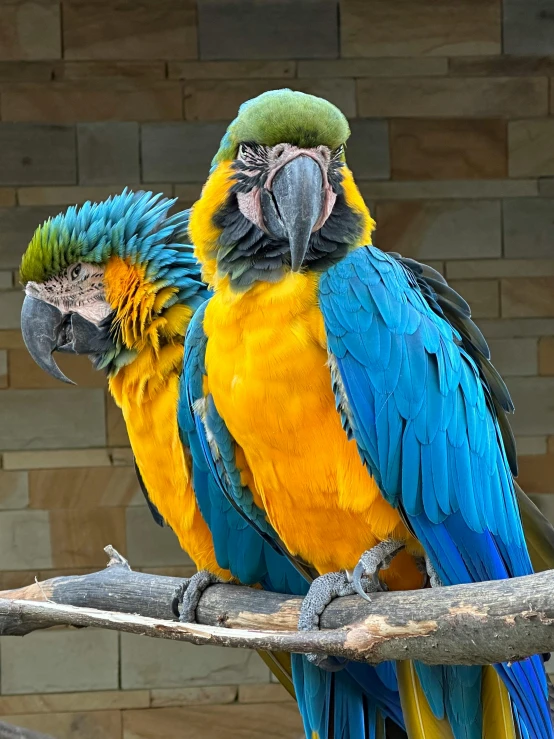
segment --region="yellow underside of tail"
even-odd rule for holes
[[[447,719],[438,719],[433,713],[426,699],[413,664],[408,661],[397,663],[398,681],[402,707],[409,739],[455,739]],[[483,739],[517,739],[517,733],[514,725],[510,700],[506,689],[493,667],[487,665],[483,670],[482,691],[481,695],[483,714]]]

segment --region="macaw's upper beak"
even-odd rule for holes
[[[59,368],[52,355],[54,351],[82,354],[89,354],[105,350],[105,338],[99,328],[76,313],[64,314],[56,307],[39,299],[26,295],[23,304],[21,316],[21,325],[24,342],[32,358],[42,369],[55,378],[67,383],[74,384]]]
[[[293,159],[282,167],[275,175],[271,190],[277,215],[290,244],[291,260],[291,269],[298,272],[301,268],[307,251],[312,230],[319,218],[323,207],[324,198],[322,173],[319,164],[310,157],[301,155]],[[266,202],[262,198],[262,208]]]

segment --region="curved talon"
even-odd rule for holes
[[[352,579],[352,584],[357,594],[367,601],[371,603],[372,601],[368,594],[365,592],[362,581],[364,577],[365,573],[365,568],[364,564],[362,560],[360,560],[354,569]]]

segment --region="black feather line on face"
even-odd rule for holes
[[[98,326],[99,333],[98,338],[98,344],[103,347],[103,350],[96,353],[90,354],[88,356],[93,365],[94,369],[103,368],[108,376],[116,369],[115,360],[118,354],[117,347],[122,345],[117,337],[118,331],[116,327],[117,323],[114,320],[117,312],[113,311],[104,318]],[[106,358],[110,358],[107,363]]]
[[[231,284],[238,289],[246,289],[258,281],[275,282],[283,278],[286,268],[290,268],[290,249],[288,241],[274,239],[245,217],[239,209],[236,192],[250,192],[264,173],[251,177],[245,174],[231,189],[227,202],[213,217],[214,225],[221,230],[215,254],[219,271],[230,276]],[[360,238],[363,226],[361,215],[353,211],[347,204],[342,187],[342,160],[331,161],[327,178],[337,196],[332,212],[322,228],[312,234],[305,260],[306,266],[313,271],[324,271],[343,259]],[[237,159],[233,166],[245,173],[244,163]]]

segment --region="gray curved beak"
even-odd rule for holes
[[[31,356],[39,367],[56,379],[71,384],[76,384],[64,375],[57,365],[52,354],[58,347],[58,343],[64,320],[63,314],[54,306],[41,300],[26,295],[23,304],[21,315],[21,326],[24,342]]]
[[[319,165],[311,158],[307,156],[298,156],[283,167],[275,176],[272,188],[273,197],[278,216],[290,244],[291,260],[291,269],[298,272],[301,268],[307,251],[312,230],[320,215],[323,205],[323,178]]]

